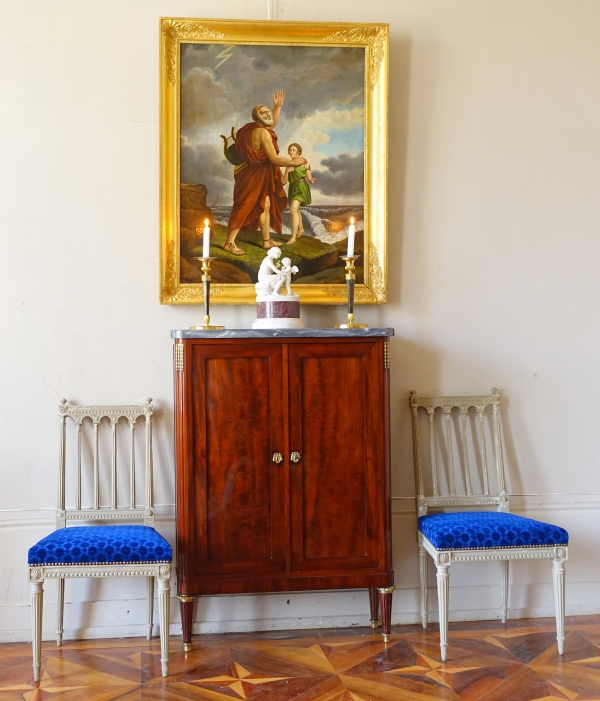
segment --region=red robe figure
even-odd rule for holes
[[[244,255],[244,251],[235,245],[235,239],[240,229],[251,231],[260,228],[262,235],[262,249],[268,249],[279,244],[270,240],[270,229],[281,234],[282,226],[282,215],[287,203],[280,167],[303,165],[307,162],[302,156],[292,159],[279,156],[277,137],[272,128],[276,126],[285,97],[284,91],[278,90],[273,98],[273,112],[263,105],[256,106],[252,112],[253,122],[247,124],[238,131],[235,144],[237,154],[245,162],[234,169],[234,201],[229,223],[227,240],[224,246],[225,250],[237,256]]]

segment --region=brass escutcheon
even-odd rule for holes
[[[292,462],[296,463],[300,461],[301,460],[301,456],[299,452],[294,451],[293,453],[292,451],[290,458]]]
[[[273,455],[272,460],[277,464],[281,463],[283,460],[283,455],[279,452],[275,452]]]

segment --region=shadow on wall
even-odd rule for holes
[[[389,174],[389,259],[389,301],[393,303],[401,301],[413,315],[426,313],[431,307],[431,289],[412,287],[404,288],[404,296],[401,296],[401,270],[411,270],[410,278],[416,280],[430,280],[434,272],[435,258],[425,247],[427,223],[430,217],[430,193],[435,146],[433,121],[436,110],[435,98],[438,94],[440,55],[439,46],[425,42],[413,43],[409,36],[390,41],[390,132],[388,162]],[[411,92],[410,78],[412,73],[419,76],[419,85]],[[410,131],[410,154],[408,149],[409,127]],[[405,230],[410,232],[405,242]]]
[[[407,169],[408,136],[410,103],[411,47],[411,39],[407,36],[394,38],[393,32],[390,38],[390,79],[389,102],[388,187],[388,302],[399,302],[401,297],[401,265],[392,266],[391,261],[403,261],[403,241],[404,233]]]

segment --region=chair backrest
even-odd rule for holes
[[[153,412],[150,397],[145,404],[124,406],[83,406],[69,405],[66,399],[61,400],[59,407],[60,427],[61,432],[59,461],[58,502],[56,512],[56,528],[64,528],[69,520],[106,520],[121,519],[128,520],[143,519],[145,525],[154,526],[152,443],[151,417]],[[128,472],[129,493],[126,506],[119,506],[117,493],[118,475],[117,424],[123,416],[129,423]],[[93,496],[91,508],[82,508],[82,426],[86,418],[90,418],[93,425],[91,479]],[[145,474],[145,498],[141,505],[136,501],[136,448],[135,431],[137,418],[145,416],[144,456]],[[66,507],[67,447],[67,422],[69,418],[75,423],[75,507]],[[100,460],[99,429],[103,418],[108,418],[112,429],[111,442],[111,460]],[[110,505],[100,506],[100,473],[105,464],[110,471]]]
[[[498,511],[509,511],[509,506],[506,493],[501,438],[500,413],[500,397],[497,389],[493,387],[489,396],[418,397],[415,391],[410,392],[410,404],[412,412],[414,463],[418,515],[425,515],[429,508],[437,509],[486,506],[496,505]],[[429,438],[427,463],[430,470],[430,480],[425,479],[420,441],[419,414],[420,407],[427,412]],[[493,444],[493,451],[488,450],[486,439],[486,423],[487,407],[491,407],[491,437]],[[493,453],[495,465],[495,474],[490,475],[488,464],[489,451]],[[442,426],[436,426],[435,418],[438,407]],[[457,436],[453,418],[460,420],[460,429]],[[474,425],[468,430],[468,417],[475,418]],[[457,480],[464,489],[464,493],[457,493]],[[442,450],[436,452],[436,441],[439,445],[441,435]],[[431,493],[426,495],[426,482],[431,485]],[[455,469],[455,456],[460,464],[458,473]],[[445,460],[440,460],[439,454],[443,449]],[[475,410],[474,416],[468,412],[473,406]],[[480,485],[481,489],[477,490],[475,485]]]

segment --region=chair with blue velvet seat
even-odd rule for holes
[[[427,598],[427,555],[431,556],[436,563],[439,615],[441,660],[447,660],[448,603],[449,599],[449,569],[452,562],[498,561],[502,563],[501,593],[502,597],[501,619],[506,623],[508,612],[508,564],[510,560],[551,559],[554,584],[558,653],[564,654],[565,564],[568,557],[568,532],[560,527],[509,513],[509,504],[505,486],[500,420],[500,397],[497,389],[492,388],[490,395],[480,396],[423,398],[411,391],[410,402],[412,413],[414,460],[417,502],[422,624],[425,629],[428,621]],[[424,423],[429,436],[427,448],[422,454],[420,440]],[[488,461],[492,453],[495,469],[488,469]],[[496,511],[471,510],[496,506]],[[419,420],[424,413],[427,421]]]
[[[56,579],[58,583],[57,646],[62,645],[65,578],[146,576],[148,605],[147,640],[152,637],[154,601],[154,578],[158,583],[158,599],[162,676],[168,675],[168,644],[172,547],[154,528],[151,403],[149,398],[144,405],[114,406],[75,406],[62,399],[59,407],[60,427],[60,448],[58,488],[57,529],[30,548],[28,558],[32,602],[33,654],[34,680],[40,680],[42,623],[43,583],[45,579]],[[143,440],[145,456],[144,463],[145,494],[143,500],[136,497],[136,442],[135,433],[136,425],[142,416],[146,420]],[[73,420],[75,448],[73,455],[74,506],[67,506],[67,419]],[[99,431],[103,418],[110,422],[111,459],[108,463],[107,480],[101,479],[101,470]],[[88,418],[92,423],[91,463],[88,475],[82,460],[83,429]],[[117,436],[120,418],[128,422],[124,432],[129,433],[126,461],[118,459]],[[102,483],[108,485],[110,491],[109,506],[101,506],[100,492]],[[83,525],[83,522],[127,521],[127,525]],[[88,483],[90,487],[90,508],[82,507],[82,496]],[[118,485],[127,484],[126,507],[117,492]],[[118,469],[122,461],[127,474],[119,480]],[[68,522],[79,522],[79,526],[66,528]],[[137,520],[144,525],[129,525]]]

